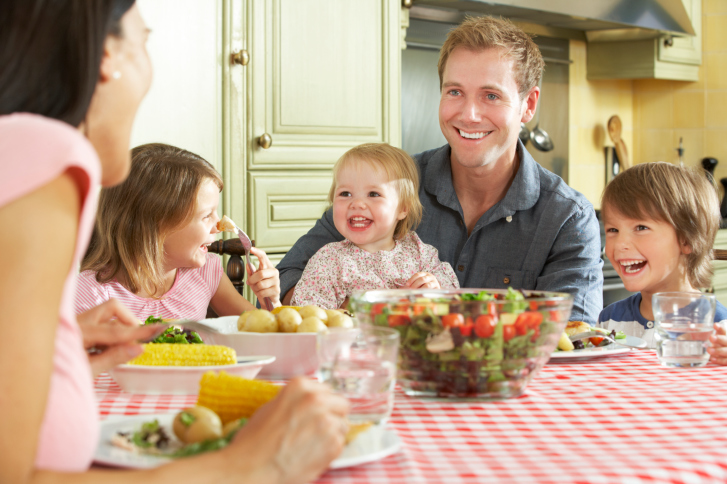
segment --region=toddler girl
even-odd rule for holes
[[[193,153],[164,144],[147,144],[133,149],[130,175],[123,184],[101,191],[96,225],[90,246],[82,264],[75,301],[75,311],[80,313],[111,298],[119,299],[141,320],[151,315],[173,319],[204,319],[209,304],[219,316],[240,314],[255,307],[239,294],[223,270],[219,256],[208,253],[207,246],[213,242],[217,233],[219,194],[223,187],[221,177],[208,162]],[[279,274],[262,250],[253,248],[252,253],[259,258],[260,270],[248,275],[248,284],[258,298],[268,297],[279,306]]]
[[[602,201],[602,213],[606,236],[606,254],[628,290],[637,294],[608,306],[599,315],[600,326],[645,339],[650,347],[655,347],[652,302],[652,294],[659,292],[699,292],[699,288],[709,287],[712,275],[712,248],[720,220],[719,204],[714,186],[707,179],[702,171],[661,162],[639,164],[619,174],[606,186]],[[718,302],[715,317],[715,323],[727,319],[727,309]]]
[[[352,148],[338,160],[333,169],[334,181],[329,194],[329,201],[332,205],[334,225],[346,240],[325,245],[310,259],[291,299],[295,306],[314,304],[327,309],[335,309],[343,306],[353,291],[387,288],[459,288],[459,283],[450,265],[439,260],[437,249],[422,242],[413,230],[421,219],[422,207],[418,197],[419,177],[415,162],[403,151],[386,144],[371,143]]]

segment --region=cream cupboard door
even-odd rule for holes
[[[399,87],[399,18],[400,4],[396,0],[252,0],[249,17],[250,85],[250,154],[247,168],[299,168],[328,169],[341,154],[351,147],[364,142],[387,142],[398,145],[400,136],[398,95]],[[267,149],[261,147],[258,140],[267,133],[272,143]]]

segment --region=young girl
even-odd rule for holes
[[[298,305],[314,304],[327,309],[341,308],[353,291],[386,288],[459,288],[459,283],[450,265],[439,260],[437,249],[422,242],[413,230],[421,219],[422,207],[418,197],[419,177],[415,162],[403,151],[386,144],[365,144],[348,150],[333,167],[334,181],[329,194],[336,229],[345,237],[344,241],[329,244],[320,249],[309,261],[295,289],[291,304]]]
[[[215,169],[204,159],[185,150],[162,144],[148,144],[132,149],[132,165],[129,177],[122,185],[101,191],[95,234],[81,268],[74,308],[78,314],[111,298],[117,298],[141,320],[151,315],[176,319],[203,319],[210,304],[218,315],[237,315],[254,307],[237,292],[223,270],[220,258],[207,252],[207,246],[216,240],[218,218],[217,210],[222,181]],[[248,284],[258,298],[268,297],[279,306],[279,284],[278,273],[262,250],[253,248],[252,253],[260,260],[260,270],[248,275]]]
[[[715,189],[701,171],[660,162],[639,164],[623,172],[607,185],[602,198],[602,211],[606,236],[606,254],[628,290],[638,293],[608,306],[599,314],[599,323],[605,328],[618,330],[646,340],[650,347],[655,347],[652,302],[652,294],[659,292],[699,292],[699,288],[709,287],[712,275],[712,248],[720,220],[719,206]],[[718,302],[715,317],[715,323],[727,319],[727,309]]]

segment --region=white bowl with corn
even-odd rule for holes
[[[251,379],[255,378],[263,367],[274,362],[276,357],[268,355],[261,355],[238,357],[236,351],[229,347],[211,344],[162,344],[144,344],[145,352],[127,364],[119,365],[108,372],[124,392],[148,394],[198,394],[201,377],[209,371],[224,371],[231,375]]]
[[[290,379],[296,376],[314,374],[318,367],[316,347],[317,332],[327,331],[329,327],[353,327],[354,323],[350,316],[339,310],[324,310],[316,306],[294,307],[278,307],[271,312],[264,310],[249,311],[239,316],[231,316],[199,321],[209,329],[194,328],[207,343],[232,347],[239,355],[271,355],[276,357],[275,361],[261,369],[259,376],[267,379],[280,380]]]

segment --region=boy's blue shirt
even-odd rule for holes
[[[602,310],[599,315],[598,322],[603,323],[608,321],[625,322],[636,321],[646,329],[653,328],[653,323],[642,316],[639,309],[640,303],[642,299],[641,293],[637,293],[629,297],[611,304]],[[714,321],[719,322],[727,319],[727,308],[717,300]]]

